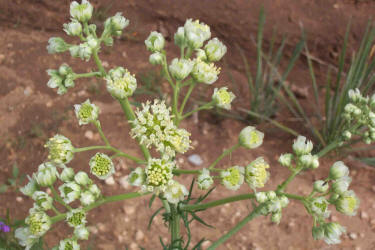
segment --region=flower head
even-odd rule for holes
[[[64,30],[68,35],[73,36],[79,36],[82,32],[82,27],[81,23],[76,20],[73,19],[72,21],[63,25],[64,29]]]
[[[193,21],[192,19],[187,19],[184,25],[185,38],[187,42],[188,46],[189,46],[194,49],[196,49],[202,47],[204,42],[210,38],[211,36],[210,27],[207,25],[203,23],[198,20]]]
[[[141,111],[139,108],[136,112],[136,119],[132,121],[133,125],[131,132],[133,138],[138,138],[141,144],[145,145],[147,147],[154,145],[159,152],[163,154],[163,157],[170,158],[175,156],[175,152],[184,153],[190,148],[190,133],[183,129],[176,127],[172,120],[172,116],[170,114],[171,110],[165,104],[165,102],[156,99],[152,105],[150,102],[143,104]]]
[[[203,167],[201,174],[198,175],[197,180],[197,184],[199,189],[203,190],[207,190],[213,183],[214,182],[212,176],[210,176],[210,173],[208,169],[204,168]]]
[[[163,63],[163,55],[159,52],[156,52],[152,53],[149,57],[149,62],[153,65],[158,65]]]
[[[165,40],[162,34],[158,32],[154,31],[150,33],[149,37],[145,40],[145,44],[148,50],[152,52],[159,52],[164,48]]]
[[[80,171],[74,176],[74,181],[78,184],[84,186],[89,185],[87,184],[91,184],[92,181],[91,181],[86,172]]]
[[[70,14],[72,18],[77,20],[81,22],[86,22],[91,19],[93,11],[93,6],[86,0],[82,0],[81,4],[77,3],[79,2],[73,1],[70,5]]]
[[[88,61],[91,57],[93,50],[93,46],[94,48],[97,44],[97,40],[95,38],[89,37],[88,36],[88,41],[80,44],[78,45],[73,45],[69,47],[69,51],[72,57],[75,57],[80,58],[83,60]]]
[[[89,191],[93,194],[96,199],[100,197],[101,193],[101,192],[97,185],[95,184],[91,184],[90,186],[89,184],[88,191]]]
[[[80,201],[83,206],[87,206],[95,202],[96,199],[95,198],[94,193],[93,195],[90,191],[86,190],[87,191],[82,192],[80,197]]]
[[[128,26],[130,22],[130,21],[123,16],[121,12],[117,12],[114,17],[110,17],[106,20],[104,25],[105,27],[106,32],[110,33],[112,35],[119,36],[122,34],[122,30]]]
[[[317,197],[319,198],[314,198],[311,202],[311,210],[318,216],[323,218],[327,218],[330,214],[330,210],[329,212],[328,207],[329,204],[327,200],[323,197]]]
[[[318,180],[316,181],[315,181],[313,186],[314,190],[315,191],[321,193],[325,193],[328,189],[329,187],[328,182],[322,180]]]
[[[341,242],[340,238],[342,234],[346,232],[345,228],[340,225],[340,224],[333,222],[325,224],[324,225],[324,238],[323,236],[324,241],[328,244],[337,244]]]
[[[172,76],[177,80],[182,80],[186,78],[191,72],[193,68],[194,64],[194,62],[189,59],[182,59],[174,58],[169,66],[169,71],[170,71]]]
[[[5,222],[0,221],[0,233],[1,231],[5,233],[11,232],[10,231],[10,227],[4,223]]]
[[[241,131],[239,135],[239,144],[244,147],[249,149],[253,149],[259,147],[263,142],[264,134],[256,129],[257,128],[250,126],[248,126],[241,130]]]
[[[349,190],[340,195],[336,202],[335,201],[336,210],[346,215],[352,216],[356,215],[357,210],[359,206],[360,202],[354,191],[350,190]]]
[[[38,240],[39,238],[31,234],[30,229],[29,227],[20,227],[15,230],[15,237],[20,245],[25,247],[25,250],[29,250]]]
[[[79,250],[80,248],[79,243],[78,245],[77,240],[70,238],[72,239],[65,239],[60,241],[58,248],[58,250]]]
[[[74,182],[68,182],[66,183],[65,183],[59,187],[60,194],[63,199],[64,202],[66,203],[70,203],[79,198],[81,193],[81,189],[79,185]]]
[[[40,165],[39,164],[38,170],[37,172],[33,174],[33,177],[40,186],[44,187],[52,185],[56,181],[58,173],[54,164],[49,162],[47,162]]]
[[[172,183],[172,180],[173,176],[172,172],[175,167],[175,163],[173,161],[169,161],[158,159],[153,158],[149,159],[148,164],[145,170],[146,176],[146,182],[144,186],[142,186],[143,189],[150,192],[156,191],[157,192],[161,191],[165,191],[167,186]]]
[[[217,61],[218,61],[223,57],[227,50],[227,47],[217,38],[213,38],[206,44],[204,48],[207,56],[207,59],[212,62]]]
[[[332,190],[334,193],[341,194],[345,193],[347,191],[352,180],[349,176],[344,176],[339,179],[338,179],[332,183]]]
[[[268,198],[266,193],[264,192],[259,192],[255,193],[255,198],[258,203],[263,203],[269,200],[268,199]]]
[[[112,175],[115,171],[114,165],[111,159],[106,154],[100,153],[96,153],[90,160],[89,162],[90,168],[91,173],[98,177],[100,179],[106,179]]]
[[[69,163],[73,158],[74,152],[74,148],[70,140],[64,136],[60,135],[55,135],[55,136],[49,139],[45,146],[49,149],[49,152],[48,159],[55,163],[59,164],[64,163]]]
[[[79,121],[79,125],[82,125],[87,124],[91,122],[95,122],[98,118],[99,112],[99,107],[94,104],[91,103],[89,99],[86,100],[86,101],[81,104],[78,104],[74,105],[75,111],[76,116]]]
[[[311,141],[307,141],[305,136],[298,136],[296,140],[294,141],[293,148],[294,152],[298,155],[306,155],[310,153],[311,153],[312,149],[313,149],[313,145]]]
[[[43,210],[48,210],[52,208],[53,199],[45,192],[41,191],[35,191],[33,195],[32,194],[32,199],[34,200],[36,205],[38,209]]]
[[[330,179],[336,180],[349,175],[349,170],[347,166],[341,161],[338,161],[334,163],[330,169],[329,176]]]
[[[176,45],[181,47],[185,47],[186,46],[185,31],[184,27],[180,27],[176,30],[178,31],[174,34],[174,40]]]
[[[131,185],[136,186],[141,186],[145,184],[146,180],[146,174],[143,168],[139,167],[138,167],[130,173],[127,179],[127,180]]]
[[[164,196],[167,200],[169,202],[173,204],[177,204],[179,201],[183,201],[185,196],[188,195],[188,191],[185,186],[181,184],[176,181],[171,181],[164,192]]]
[[[319,167],[319,159],[317,155],[311,155],[310,153],[308,154],[302,155],[299,157],[299,161],[304,168],[310,168],[315,169]]]
[[[31,178],[28,176],[29,181],[25,186],[20,188],[20,190],[23,194],[27,196],[32,197],[33,194],[37,189],[38,188],[36,180],[33,178]]]
[[[51,223],[50,217],[45,213],[43,212],[32,212],[25,220],[25,222],[28,226],[30,234],[37,237],[41,237],[43,235],[50,229]]]
[[[228,92],[227,89],[227,87],[223,87],[219,89],[217,88],[214,89],[214,92],[212,96],[212,99],[218,107],[229,110],[230,108],[231,110],[231,102],[234,100],[235,96],[232,92]]]
[[[67,51],[70,47],[70,45],[65,42],[62,38],[58,37],[51,37],[48,41],[48,45],[47,47],[48,53],[52,54],[59,53]]]
[[[279,157],[278,161],[282,166],[286,167],[290,167],[292,163],[293,158],[293,154],[287,153],[288,154],[283,154]]]
[[[74,227],[82,226],[86,224],[86,214],[84,210],[82,209],[73,209],[68,212],[67,211],[66,220],[69,226]]]
[[[65,167],[62,172],[61,172],[59,176],[60,180],[62,180],[64,182],[69,182],[73,180],[74,178],[74,174],[75,174],[73,169],[71,168]]]
[[[251,162],[247,167],[246,165],[245,174],[245,180],[249,185],[252,189],[260,188],[264,187],[265,184],[269,178],[269,172],[266,170],[269,168],[269,164],[261,157],[260,157]]]
[[[231,167],[225,170],[220,172],[220,176],[222,180],[222,184],[227,188],[231,190],[236,190],[240,188],[244,181],[244,173],[245,171],[243,167],[237,166],[233,166],[235,167]]]
[[[76,226],[74,230],[74,234],[78,239],[83,240],[88,240],[89,234],[89,233],[88,229],[84,226]]]
[[[114,97],[119,99],[123,99],[132,95],[137,87],[137,82],[135,76],[131,74],[128,70],[121,67],[117,67],[116,69],[111,69],[106,77],[107,87],[108,92]]]
[[[51,69],[47,70],[47,73],[50,77],[49,81],[47,82],[47,86],[50,88],[57,88],[57,92],[60,96],[61,95],[66,93],[68,88],[71,88],[75,86],[74,81],[74,74],[72,68],[67,65],[65,63],[60,66],[58,70],[55,70]]]
[[[191,73],[192,77],[198,82],[199,82],[207,84],[211,84],[215,82],[218,78],[219,72],[220,74],[220,68],[218,68],[212,63],[207,63],[201,60],[197,59],[196,59]]]

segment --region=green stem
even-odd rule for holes
[[[181,204],[179,209],[181,210],[188,211],[198,211],[203,210],[214,207],[222,205],[228,203],[251,199],[255,198],[255,196],[252,192],[251,194],[244,194],[228,197],[223,199],[217,200],[211,202],[200,204],[191,204],[187,205]]]
[[[123,98],[125,99],[117,99],[121,105],[121,106],[128,121],[132,121],[135,120],[135,115],[132,109],[128,100],[128,98]],[[146,160],[148,160],[151,156],[150,157],[150,153],[148,150],[144,145],[140,144],[139,139],[137,139],[138,142],[142,152]],[[134,127],[133,123],[130,122],[131,127]]]
[[[110,147],[110,144],[108,140],[104,134],[103,131],[101,127],[100,120],[99,122],[98,120],[94,122],[94,124],[96,127],[102,139],[108,147],[109,145]]]
[[[84,73],[74,74],[74,79],[83,78],[87,78],[95,76],[101,76],[101,73],[99,72],[87,72],[89,73]]]
[[[63,214],[59,211],[52,205],[51,209],[58,215]]]
[[[280,192],[278,192],[276,193],[280,196],[286,196],[288,198],[296,200],[305,201],[306,199],[306,197],[293,194],[286,193]]]
[[[180,115],[182,115],[184,110],[184,108],[192,92],[196,85],[196,82],[192,82],[194,83],[191,83],[187,92],[180,108]]]
[[[231,153],[235,150],[240,147],[240,145],[238,142],[237,144],[228,149],[227,149],[212,163],[209,167],[210,171],[211,170],[217,165],[217,163],[221,160],[227,155]]]
[[[99,200],[88,206],[84,207],[84,211],[86,211],[86,212],[104,204],[111,202],[113,202],[125,200],[139,197],[150,194],[151,193],[142,193],[135,192],[131,193],[126,193],[118,195],[109,196]],[[52,223],[55,223],[62,220],[66,217],[66,214],[59,214],[61,215],[57,215],[51,218]]]
[[[209,247],[208,246],[207,250],[211,250],[215,249],[220,245],[230,238],[230,237],[236,233],[250,221],[259,215],[261,210],[265,205],[266,204],[262,204],[257,207],[247,216],[234,227],[220,238],[216,241]]]
[[[101,61],[98,56],[98,49],[94,49],[93,52],[93,57],[96,64],[100,72],[102,77],[104,77],[106,74],[106,72],[103,66],[102,65]]]
[[[193,51],[191,47],[188,47],[185,57],[185,59],[189,59],[190,58]]]
[[[188,117],[196,112],[201,111],[199,110],[211,109],[213,106],[213,102],[211,102],[213,101],[209,102],[199,107],[198,108],[191,111],[181,116],[181,120],[182,120]]]
[[[175,169],[174,171],[173,169],[173,174],[199,174],[202,172],[199,170],[189,170]]]
[[[180,119],[180,113],[178,111],[178,100],[180,88],[179,85],[180,85],[180,81],[176,81],[175,89],[174,87],[173,90],[173,112],[174,118],[173,116],[174,122],[177,126],[178,126]]]
[[[292,174],[280,185],[278,187],[276,192],[283,192],[287,185],[302,171],[302,167],[298,167],[300,168],[293,169]]]
[[[123,152],[118,149],[111,146],[110,145],[106,146],[102,145],[104,146],[92,146],[80,148],[75,148],[74,151],[75,153],[79,152],[83,152],[85,151],[101,149],[110,150],[116,153],[117,156],[122,156],[134,161],[138,163],[144,163],[144,160],[141,159],[137,157],[127,154]]]
[[[175,87],[175,85],[169,72],[168,67],[166,56],[166,54],[164,50],[163,53],[163,60],[162,67],[166,78],[169,84],[171,85],[172,89],[176,88]]]
[[[106,150],[110,149],[110,147],[106,145],[99,145],[97,146],[91,146],[79,148],[74,148],[73,152],[75,153],[87,151],[101,149],[108,149]]]
[[[318,153],[317,154],[317,155],[319,158],[322,157],[331,151],[338,147],[339,143],[340,142],[335,141],[331,143],[325,147]]]
[[[170,223],[171,235],[171,244],[173,249],[180,249],[181,242],[180,231],[180,216],[177,211],[176,206],[170,203],[172,220]]]

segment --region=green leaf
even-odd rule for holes
[[[150,199],[149,203],[149,207],[150,209],[152,205],[156,197],[156,196],[154,193]]]
[[[16,163],[14,164],[13,165],[12,173],[14,178],[17,178],[19,174],[19,168],[18,168]]]
[[[154,213],[150,218],[147,228],[149,230],[151,226],[152,222],[154,218],[164,207],[160,207],[159,209],[154,212]]]
[[[372,157],[368,158],[359,158],[360,161],[370,166],[375,167],[375,157]]]
[[[7,191],[8,189],[8,185],[4,184],[3,183],[0,187],[0,193],[3,193]]]

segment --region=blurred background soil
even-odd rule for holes
[[[154,78],[162,92],[168,91],[168,84],[159,78],[159,70],[148,63],[149,52],[145,50],[144,41],[151,31],[158,30],[166,37],[169,60],[178,54],[173,42],[173,35],[178,26],[182,26],[187,18],[199,19],[210,26],[213,35],[224,41],[228,48],[221,75],[215,86],[229,85],[237,97],[233,107],[246,107],[248,92],[243,64],[237,46],[242,47],[254,70],[256,50],[251,38],[256,36],[260,7],[264,5],[266,14],[265,45],[270,42],[273,29],[277,30],[277,40],[281,41],[283,35],[288,36],[287,55],[291,55],[293,46],[300,40],[302,26],[306,31],[308,44],[319,76],[318,83],[324,84],[327,66],[336,64],[347,25],[351,21],[352,25],[349,41],[349,55],[358,47],[368,21],[375,13],[375,1],[291,0],[211,0],[189,1],[155,0],[99,1],[92,1],[96,9],[94,20],[98,25],[111,15],[121,11],[131,22],[124,35],[115,41],[113,48],[102,49],[101,57],[107,70],[120,65],[136,73],[141,85]],[[100,137],[92,126],[79,126],[73,112],[73,105],[84,101],[88,98],[100,107],[102,126],[110,141],[130,154],[140,155],[137,146],[128,134],[129,126],[124,118],[120,107],[105,90],[104,83],[94,79],[77,80],[75,88],[66,95],[60,96],[46,86],[48,79],[46,69],[56,68],[64,62],[72,66],[75,72],[86,72],[93,68],[94,64],[71,58],[66,54],[49,55],[46,50],[47,40],[53,36],[61,36],[69,40],[62,30],[62,24],[69,21],[69,1],[27,0],[1,0],[0,8],[0,184],[12,176],[12,167],[16,162],[22,174],[31,174],[46,159],[47,153],[43,146],[47,139],[57,133],[65,135],[78,147],[100,144]],[[283,213],[283,219],[279,225],[272,224],[269,218],[260,217],[247,225],[219,249],[375,249],[375,170],[348,157],[340,157],[349,165],[353,179],[352,187],[361,199],[361,206],[357,215],[351,218],[332,212],[331,220],[338,221],[348,229],[341,245],[331,246],[312,239],[311,233],[312,221],[300,204],[293,202]],[[151,230],[147,230],[148,219],[160,205],[156,201],[151,209],[147,207],[148,197],[105,205],[90,212],[88,220],[92,234],[89,243],[95,249],[160,249],[159,234],[166,242],[168,233],[160,215],[155,218]],[[246,124],[216,116],[211,113],[204,112],[194,119],[189,119],[181,125],[192,133],[193,149],[177,158],[181,168],[202,168],[193,165],[187,158],[193,154],[199,154],[203,161],[203,166],[207,166],[227,147],[236,143],[238,133]],[[232,164],[244,165],[259,156],[264,156],[271,164],[271,180],[265,189],[274,188],[289,175],[288,171],[277,164],[279,154],[290,150],[294,138],[265,123],[260,126],[266,135],[264,145],[255,151],[238,150],[219,164],[223,168]],[[193,223],[193,245],[203,237],[213,242],[245,216],[252,206],[249,201],[243,201],[204,211],[201,215],[214,229]],[[127,160],[117,160],[114,181],[98,182],[106,196],[137,190],[124,183],[124,178],[135,165]],[[0,196],[0,217],[9,208],[13,217],[24,218],[32,204],[30,199],[10,190]],[[337,158],[333,157],[322,160],[320,169],[303,174],[288,187],[289,191],[304,194],[310,193],[313,181],[326,176],[330,166]],[[312,88],[305,58],[303,54],[292,72],[289,81],[308,93],[303,102],[308,109]],[[56,245],[59,240],[72,233],[70,229],[60,223],[45,237],[49,246]],[[88,169],[88,161],[93,152],[78,154],[71,164],[77,170]],[[286,110],[281,110],[276,118],[283,119],[301,133],[308,133],[298,121],[288,120]],[[235,194],[218,185],[208,200],[213,200]],[[209,97],[214,89],[202,87],[200,92]],[[232,73],[238,85],[231,86],[228,73]],[[192,177],[178,178],[188,186]],[[249,191],[245,185],[237,193],[245,193]],[[136,96],[137,101],[144,101],[146,96]],[[201,193],[195,189],[196,196]]]

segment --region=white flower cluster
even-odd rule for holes
[[[243,147],[250,149],[253,149],[258,147],[262,145],[264,136],[264,133],[263,133],[259,131],[255,129],[257,128],[250,126],[248,126],[241,130],[241,131],[239,135],[239,144]]]
[[[171,110],[166,106],[165,102],[155,99],[153,105],[149,102],[142,104],[142,109],[138,109],[136,112],[136,119],[132,121],[133,127],[130,134],[135,138],[139,139],[140,143],[149,148],[153,144],[164,158],[171,158],[175,156],[176,152],[181,153],[185,153],[190,147],[190,133],[185,130],[186,129],[177,128],[173,122],[172,117],[170,114]]]
[[[111,176],[115,172],[115,168],[113,163],[110,157],[105,154],[101,153],[96,153],[90,160],[89,164],[91,173],[100,179],[106,179]]]
[[[266,215],[271,214],[271,221],[278,224],[281,220],[282,214],[282,209],[286,207],[289,203],[289,201],[287,197],[283,195],[279,196],[273,191],[268,191],[266,192],[257,192],[255,195],[256,201],[264,206],[261,211],[261,214]]]
[[[132,95],[136,89],[137,87],[137,82],[135,76],[131,74],[128,70],[121,67],[117,67],[116,69],[111,69],[105,79],[107,83],[107,89],[110,94],[114,97],[119,99],[123,99],[128,97]]]
[[[66,93],[68,88],[71,88],[75,86],[74,80],[75,78],[74,72],[72,70],[67,64],[64,64],[60,66],[58,70],[49,69],[47,72],[50,77],[49,81],[47,82],[47,86],[50,88],[57,88],[57,94],[61,95]]]
[[[117,36],[121,36],[123,29],[124,29],[129,25],[130,21],[121,15],[123,14],[119,12],[115,14],[115,16],[109,18],[105,21],[104,28],[104,35],[102,36],[107,46],[108,45],[112,45],[113,41],[113,39],[108,35]],[[109,41],[106,41],[106,37],[107,39]]]
[[[99,111],[99,107],[94,104],[91,103],[89,99],[86,100],[86,101],[81,104],[78,104],[74,105],[75,113],[77,118],[79,122],[79,125],[83,125],[88,124],[92,122],[94,122],[98,119]]]
[[[343,116],[346,121],[345,127],[348,128],[342,133],[343,140],[347,141],[351,139],[352,135],[360,135],[365,143],[370,144],[375,142],[375,94],[371,97],[363,97],[358,88],[354,90],[349,90],[348,94],[350,102],[344,107],[344,112]],[[365,132],[362,131],[365,130]]]
[[[256,159],[248,165],[246,166],[245,171],[245,180],[249,185],[252,189],[260,188],[264,187],[265,184],[268,180],[270,175],[268,171],[266,170],[270,167],[269,164],[262,158],[264,157],[259,157]]]
[[[70,140],[64,136],[60,135],[55,135],[55,136],[49,139],[49,140],[45,145],[46,149],[47,147],[49,151],[48,159],[53,162],[59,164],[63,163],[64,164],[68,163],[73,159],[74,153],[74,148]]]
[[[229,110],[231,109],[231,104],[235,97],[235,95],[231,92],[229,92],[227,87],[223,87],[219,89],[217,88],[214,89],[214,92],[212,96],[212,99],[217,107],[218,107]]]

